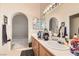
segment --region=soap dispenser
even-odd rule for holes
[[[41,39],[42,37],[42,31],[38,31],[37,35],[39,36],[37,37]]]

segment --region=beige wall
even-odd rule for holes
[[[44,9],[48,7],[50,3],[41,3],[40,6],[40,15],[42,19],[43,13],[44,10],[46,10]]]
[[[49,13],[48,12],[45,16],[46,24],[47,28],[49,28],[49,19],[52,17],[56,17],[57,18],[59,22],[59,26],[60,26],[60,22],[65,21],[67,28],[68,36],[70,32],[69,29],[70,31],[69,20],[69,16],[73,15],[74,14],[79,13],[79,4],[77,3],[63,3],[65,4],[61,4],[60,6]]]
[[[33,21],[34,17],[37,17],[40,18],[40,4],[33,4],[33,3],[32,4],[29,3],[29,4],[12,4],[10,3],[10,4],[3,4],[4,3],[0,4],[0,31],[1,33],[0,33],[0,47],[2,47],[2,48],[0,48],[1,50],[3,47],[4,49],[6,48],[6,50],[10,48],[7,48],[8,47],[10,46],[10,44],[7,45],[5,45],[6,47],[4,48],[4,46],[2,47],[2,24],[3,24],[3,15],[6,15],[8,17],[8,24],[7,24],[7,34],[8,34],[8,39],[10,38],[10,39],[12,39],[12,19],[14,15],[17,14],[18,12],[24,13],[27,16],[28,19],[28,35],[30,36],[28,37],[29,39],[28,40],[29,43],[31,41],[31,34],[32,34],[32,21]]]
[[[35,16],[33,17],[38,17],[39,19],[40,13],[40,4],[38,3],[24,3],[26,4],[22,3],[18,4],[20,3],[12,3],[14,4],[10,3],[2,4],[4,3],[0,4],[0,8],[1,10],[5,10],[6,13],[6,11],[10,13],[12,10],[12,12],[18,10],[19,13],[20,10],[25,11],[26,11],[26,15]]]

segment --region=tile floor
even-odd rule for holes
[[[28,50],[33,48],[28,48],[30,47],[21,49],[16,49],[9,51],[0,51],[0,56],[20,56],[22,51],[24,50]]]

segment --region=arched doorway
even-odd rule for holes
[[[12,21],[12,49],[19,49],[28,47],[28,21],[27,16],[26,16],[22,13],[18,13],[14,15]]]

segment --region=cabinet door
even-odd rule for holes
[[[38,56],[38,42],[36,41],[37,40],[32,37],[32,46],[34,53],[34,55]]]
[[[40,44],[39,49],[39,55],[41,56],[45,56],[45,50]]]
[[[34,42],[34,38],[32,36],[32,48],[34,53],[35,47],[34,44],[35,46]]]
[[[42,56],[53,56],[41,45],[39,45],[39,55]]]

